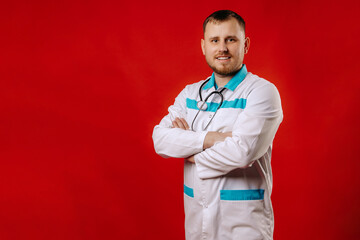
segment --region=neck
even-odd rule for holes
[[[223,87],[230,81],[233,76],[233,75],[228,76],[222,75],[215,73],[215,81],[218,87],[219,88]]]
[[[214,71],[215,75],[215,81],[217,85],[219,88],[223,87],[235,76],[238,71],[242,68],[243,64],[242,64],[239,70],[234,73],[235,74],[229,75],[222,75],[215,72]]]

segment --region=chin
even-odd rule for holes
[[[236,70],[235,72],[215,72],[218,74],[224,76],[234,76],[236,74]]]
[[[217,66],[215,62],[206,61],[211,69],[217,74],[224,76],[232,76],[236,74],[241,67],[241,64],[239,68],[238,68],[234,66],[229,66],[223,65]]]
[[[235,75],[238,70],[226,68],[224,69],[212,68],[212,70],[216,73],[220,75],[226,76],[230,76]]]

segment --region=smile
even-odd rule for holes
[[[216,57],[217,60],[226,60],[230,59],[230,57]]]

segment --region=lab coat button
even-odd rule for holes
[[[212,118],[212,115],[209,115],[209,118]]]

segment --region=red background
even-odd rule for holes
[[[275,213],[275,239],[335,239],[359,239],[360,189],[358,142],[359,130],[359,44],[360,38],[359,23],[360,2],[355,0],[331,1],[228,1],[164,1],[31,1],[20,0],[0,4],[0,239],[184,239],[182,194],[182,159],[163,159],[154,153],[151,136],[153,126],[158,123],[175,97],[186,84],[203,79],[211,73],[200,50],[201,26],[204,19],[215,10],[230,9],[237,11],[247,22],[247,34],[251,39],[251,49],[245,60],[248,70],[275,83],[281,94],[285,118],[275,138],[272,163],[274,177],[273,202]]]

